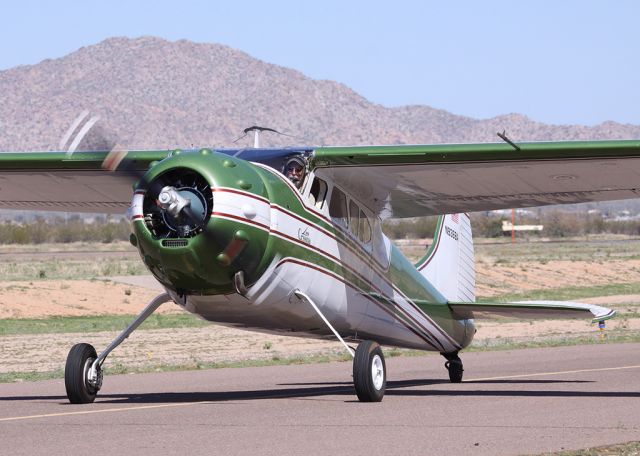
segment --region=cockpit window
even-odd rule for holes
[[[324,206],[327,190],[327,186],[326,182],[319,178],[315,177],[312,184],[310,191],[308,200],[310,205],[320,210],[322,210]]]

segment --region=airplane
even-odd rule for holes
[[[640,140],[539,142],[514,142],[502,135],[504,143],[462,144],[260,148],[256,133],[255,148],[243,148],[128,151],[117,148],[100,152],[0,152],[0,208],[121,214],[126,211],[131,223],[130,243],[138,249],[142,261],[164,289],[100,355],[91,344],[81,343],[70,348],[65,367],[65,389],[71,404],[93,403],[103,383],[103,365],[108,355],[163,303],[172,302],[205,320],[244,329],[306,337],[337,339],[352,357],[353,383],[358,400],[379,403],[385,394],[387,372],[381,345],[439,352],[445,359],[450,382],[462,382],[464,368],[459,353],[474,340],[476,318],[499,315],[521,318],[591,318],[593,322],[603,322],[616,314],[612,309],[582,303],[545,301],[476,303],[474,250],[469,212],[640,197]],[[382,232],[382,219],[439,215],[434,240],[417,263],[410,262]]]

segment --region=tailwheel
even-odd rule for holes
[[[98,358],[94,347],[85,343],[81,343],[73,346],[68,355],[65,367],[65,385],[68,398],[71,403],[76,404],[84,404],[94,402],[97,393],[101,387],[102,379],[102,373],[99,365],[94,376],[91,371],[93,362]]]
[[[463,376],[463,364],[459,356],[455,355],[447,358],[448,359],[445,363],[445,367],[447,368],[449,375],[450,381],[453,383],[461,383]]]
[[[357,346],[353,362],[353,378],[355,390],[359,400],[363,402],[380,402],[384,395],[386,387],[386,371],[384,358],[380,345],[373,341],[364,341]]]

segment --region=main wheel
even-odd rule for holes
[[[85,343],[81,343],[73,346],[68,355],[65,367],[65,385],[68,398],[71,403],[76,404],[84,404],[94,402],[97,393],[99,389],[99,382],[97,386],[91,384],[88,380],[89,372],[94,361],[98,357],[94,347]],[[101,371],[98,376],[101,381]]]
[[[386,387],[386,370],[384,358],[381,348],[375,341],[364,341],[358,345],[353,362],[353,377],[354,385],[358,399],[363,402],[380,402],[384,395]]]
[[[463,376],[463,364],[460,358],[456,356],[455,358],[448,360],[445,364],[445,366],[448,370],[450,381],[453,383],[461,383]]]

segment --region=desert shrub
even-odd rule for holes
[[[66,219],[58,218],[51,220],[37,219],[31,222],[15,223],[10,221],[0,224],[0,243],[7,244],[24,244],[49,242],[54,243],[87,242],[103,242],[107,243],[128,240],[130,232],[129,224],[125,219],[115,222],[102,218],[91,224],[85,224],[81,218],[72,218]]]

